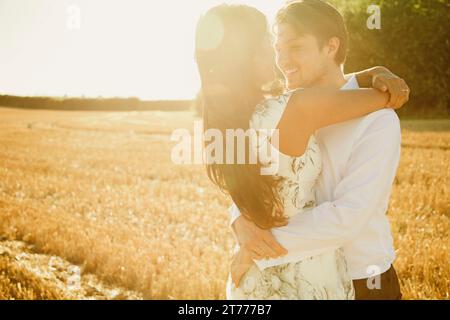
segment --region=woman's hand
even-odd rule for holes
[[[232,280],[236,287],[236,288],[239,287],[240,282],[242,278],[254,263],[249,252],[244,248],[240,248],[238,252],[233,256],[231,264],[231,276]]]

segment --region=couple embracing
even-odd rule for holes
[[[277,129],[278,143],[274,144],[270,135],[261,138],[256,148],[269,146],[278,158],[277,171],[271,175],[261,175],[261,169],[271,164],[259,161],[255,164],[236,164],[206,163],[209,179],[232,198],[230,226],[237,242],[226,286],[226,299],[401,299],[401,292],[394,266],[395,254],[389,222],[386,214],[392,185],[399,161],[401,137],[399,120],[394,110],[403,106],[409,100],[409,88],[403,80],[384,67],[375,67],[347,75],[342,72],[348,45],[347,30],[342,16],[332,5],[320,0],[292,1],[278,11],[273,28],[269,27],[266,17],[257,9],[242,5],[220,5],[209,10],[199,21],[196,36],[196,57],[202,88],[204,130],[217,129],[224,133],[226,129]],[[275,83],[281,73],[281,86],[269,85]]]

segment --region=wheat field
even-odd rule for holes
[[[31,110],[0,108],[0,299],[69,299],[82,297],[73,294],[50,275],[43,276],[49,262],[42,256],[55,257],[80,268],[83,277],[93,275],[104,284],[116,286],[133,293],[118,296],[124,298],[165,299],[225,299],[225,284],[234,240],[228,226],[227,208],[231,201],[210,183],[202,165],[174,165],[169,157],[173,144],[169,136],[175,128],[193,129],[194,115],[190,112],[87,112]],[[450,206],[450,120],[430,121],[404,121],[401,162],[395,181],[388,214],[392,226],[397,256],[395,264],[401,283],[404,299],[448,299],[450,290],[449,222]],[[33,267],[26,267],[12,250],[2,252],[1,244],[12,240],[20,240],[32,248],[19,255],[40,255]]]

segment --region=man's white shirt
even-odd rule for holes
[[[316,187],[317,206],[313,208],[295,215],[289,219],[288,225],[270,229],[280,244],[288,250],[288,254],[282,258],[254,260],[260,269],[291,262],[299,261],[309,257],[342,247],[347,261],[349,275],[353,279],[362,279],[380,274],[388,270],[395,259],[395,255],[389,222],[386,214],[393,182],[399,162],[401,139],[400,122],[395,112],[390,109],[383,109],[363,117],[323,128],[315,133],[322,155],[323,162],[322,171]],[[353,75],[341,89],[353,89],[358,88],[357,78]],[[233,203],[229,210],[231,217],[230,226],[240,214],[238,207]]]

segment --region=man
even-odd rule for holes
[[[393,110],[385,109],[355,120],[323,128],[315,133],[324,159],[322,173],[316,187],[317,206],[310,210],[290,218],[288,225],[268,230],[261,229],[241,215],[234,203],[230,209],[232,218],[231,225],[239,244],[250,251],[255,262],[260,269],[279,264],[284,248],[288,250],[287,257],[292,261],[340,247],[344,249],[349,274],[354,283],[356,299],[401,299],[399,283],[393,265],[395,255],[389,223],[386,214],[392,184],[399,161],[401,141],[399,119]],[[277,55],[277,64],[286,79],[288,90],[303,87],[332,87],[344,89],[358,88],[358,84],[372,86],[381,90],[389,90],[391,97],[390,105],[401,104],[408,100],[409,90],[405,82],[385,69],[378,67],[352,77],[347,81],[342,71],[345,60],[348,40],[343,18],[335,8],[321,0],[305,0],[291,3],[278,12],[276,21],[277,33],[276,47]]]

